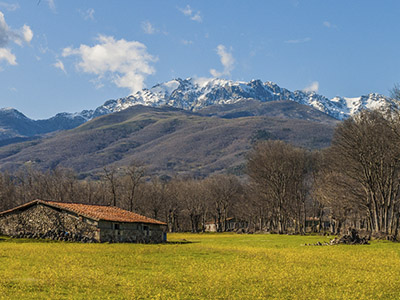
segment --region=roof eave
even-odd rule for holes
[[[137,221],[123,221],[117,220],[103,219],[99,219],[99,221],[113,222],[126,223],[132,223],[149,224],[158,225],[167,226],[167,223],[166,223],[159,221],[155,222]]]
[[[62,206],[57,205],[57,204],[52,201],[48,201],[39,199],[35,199],[35,200],[29,202],[18,206],[13,208],[6,211],[0,212],[0,217],[3,216],[7,215],[16,211],[26,209],[37,204],[40,204],[49,207],[54,208],[65,211],[71,213],[72,213],[78,216],[84,217],[91,220],[99,222],[100,221],[112,222],[129,223],[138,223],[158,225],[163,226],[167,226],[167,223],[162,222],[157,220],[151,221],[126,221],[114,220],[110,220],[99,218],[94,217]]]
[[[0,213],[0,217],[3,216],[7,215],[16,211],[28,208],[38,203],[38,200],[34,200],[29,202],[18,206],[8,210],[1,212]]]
[[[92,216],[81,213],[78,212],[71,209],[66,208],[50,202],[48,201],[38,200],[38,203],[40,203],[47,206],[59,209],[72,213],[76,214],[76,215],[84,217],[91,220],[99,222],[101,219],[96,218]]]

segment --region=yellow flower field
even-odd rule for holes
[[[327,242],[327,237],[318,236],[250,235],[224,234],[169,234],[169,244],[155,245],[127,244],[88,244],[18,240],[0,238],[0,299],[7,299],[400,299],[400,244],[388,242],[373,242],[369,245],[357,246],[302,246],[306,243]]]

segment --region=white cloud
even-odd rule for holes
[[[47,3],[51,11],[56,12],[56,8],[54,0],[46,0]]]
[[[24,24],[23,28],[22,29],[22,34],[23,38],[26,43],[30,43],[30,41],[31,41],[33,37],[33,33],[29,26],[28,26]]]
[[[182,44],[187,45],[192,45],[193,43],[193,41],[189,40],[181,40]]]
[[[324,26],[330,28],[331,27],[331,23],[328,21],[324,21],[323,24]]]
[[[311,38],[309,37],[307,37],[302,39],[288,40],[284,42],[290,44],[294,44],[305,43],[311,41]]]
[[[87,14],[86,19],[94,20],[94,16],[95,10],[93,8],[89,8],[87,11]]]
[[[61,60],[57,59],[56,63],[53,64],[54,67],[59,69],[62,70],[66,75],[66,71],[63,63]]]
[[[200,14],[200,12],[198,12],[192,16],[191,19],[191,20],[199,22],[202,22],[202,18]]]
[[[100,35],[97,39],[99,43],[93,46],[83,45],[76,49],[69,47],[64,49],[62,55],[64,57],[75,55],[80,58],[76,65],[78,70],[87,73],[97,75],[96,82],[106,79],[110,80],[119,87],[126,88],[130,88],[131,94],[145,87],[144,81],[147,76],[155,73],[155,69],[150,65],[158,59],[149,54],[145,45],[136,41],[127,41],[123,39],[115,40],[113,37]]]
[[[0,10],[0,47],[4,47],[5,46],[11,41],[12,41],[20,45],[24,42],[28,43],[32,40],[33,36],[33,33],[29,26],[25,24],[22,28],[18,30],[14,30],[9,27],[6,22],[4,16],[4,15]]]
[[[13,42],[21,46],[25,43],[23,42],[28,43],[32,40],[33,36],[33,32],[28,25],[24,25],[21,29],[17,30],[11,29],[7,24],[4,17],[4,15],[0,10],[0,60],[3,60],[7,62],[11,65],[17,65],[16,57],[7,46],[9,46],[10,42]]]
[[[25,23],[22,28],[19,30],[14,30],[10,32],[10,36],[12,36],[14,42],[18,44],[20,46],[22,46],[24,42],[28,44],[30,43],[33,37],[33,33],[29,26],[28,27]]]
[[[7,45],[10,39],[10,30],[7,24],[6,24],[4,16],[2,12],[0,12],[0,47],[3,47]]]
[[[92,8],[90,8],[85,11],[80,10],[80,9],[78,10],[80,14],[84,20],[89,20],[93,21],[96,19],[94,18],[95,10]]]
[[[200,14],[200,11],[195,11],[188,5],[184,8],[179,8],[179,9],[184,15],[188,17],[192,20],[198,22],[202,22],[202,18]]]
[[[16,58],[17,57],[13,54],[12,54],[10,50],[5,48],[0,48],[0,61],[4,60],[8,62],[11,65],[17,65]]]
[[[234,68],[235,59],[233,57],[232,53],[227,51],[224,45],[218,45],[217,50],[216,48],[217,53],[220,57],[221,64],[223,65],[223,70],[222,72],[218,72],[218,71],[214,69],[210,69],[210,72],[212,76],[216,77],[220,77],[225,75],[229,77],[231,72]]]
[[[9,3],[1,1],[0,2],[0,7],[2,7],[8,11],[14,11],[20,8],[19,4],[17,3]]]
[[[145,32],[143,33],[149,34],[153,34],[157,32],[157,29],[148,21],[144,21],[145,22],[142,22],[141,26],[143,31]]]
[[[319,89],[319,82],[317,81],[315,81],[313,82],[302,90],[305,92],[313,92],[317,93]]]
[[[326,21],[325,21],[321,24],[324,24],[322,25],[328,28],[337,28],[337,26],[336,25],[331,23],[332,22]]]
[[[56,8],[55,1],[53,0],[45,0],[43,1],[47,2],[47,4],[50,9],[53,13],[56,13]],[[41,2],[41,0],[38,0],[38,4],[37,2],[38,6]]]
[[[179,10],[186,16],[191,16],[193,12],[190,6],[188,5],[184,8],[180,8]]]

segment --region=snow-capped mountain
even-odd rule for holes
[[[114,100],[109,100],[95,110],[92,115],[87,114],[87,118],[91,118],[110,113],[123,110],[131,106],[140,104],[147,106],[161,106],[166,105],[178,108],[195,111],[210,105],[218,105],[235,103],[244,99],[255,99],[264,102],[268,101],[287,100],[310,106],[340,120],[345,119],[364,109],[375,109],[379,108],[384,109],[393,106],[399,106],[396,102],[388,97],[374,93],[355,98],[335,97],[330,99],[314,92],[298,91],[292,92],[272,82],[263,82],[259,80],[253,80],[249,82],[234,81],[219,79],[197,79],[189,78],[184,80],[179,78],[164,83],[158,84],[149,89],[144,89],[134,94],[127,97]]]
[[[55,119],[70,123],[82,124],[96,117],[123,110],[134,105],[140,105],[157,107],[166,105],[187,110],[195,111],[211,105],[232,104],[245,99],[254,99],[263,102],[272,101],[287,100],[310,106],[339,120],[346,119],[364,109],[384,109],[399,105],[396,101],[386,96],[374,93],[355,98],[335,97],[331,99],[313,92],[308,92],[299,90],[292,92],[269,81],[263,83],[261,80],[253,80],[249,82],[235,81],[220,79],[196,79],[192,78],[182,79],[178,78],[170,81],[158,84],[149,89],[144,89],[124,98],[114,99],[109,100],[94,110],[86,110],[76,113],[60,113],[48,120]],[[13,113],[26,118],[23,114],[10,108],[1,110]],[[43,122],[47,120],[39,120]]]
[[[248,99],[264,102],[283,100],[287,100],[310,106],[330,116],[339,120],[345,119],[364,109],[384,109],[395,106],[400,107],[396,101],[385,96],[377,94],[370,94],[355,98],[336,97],[330,99],[314,92],[298,91],[292,92],[271,82],[263,82],[259,80],[254,80],[247,82],[218,79],[199,79],[190,78],[186,79],[176,79],[156,85],[149,89],[144,89],[130,96],[114,100],[109,100],[94,110],[86,110],[76,113],[60,113],[48,119],[40,120],[32,120],[13,108],[0,109],[0,141],[10,140],[12,142],[17,139],[37,136],[51,132],[72,129],[96,117],[123,110],[129,107],[140,104],[146,106],[169,106],[194,111],[215,105],[232,104]]]

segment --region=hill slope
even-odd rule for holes
[[[258,139],[281,139],[306,148],[319,148],[328,146],[337,121],[324,114],[309,107],[286,101],[264,103],[248,101],[248,105],[241,103],[230,106],[217,106],[210,110],[199,111],[195,113],[166,106],[158,108],[138,105],[119,112],[100,117],[86,123],[77,128],[59,133],[45,138],[0,148],[0,168],[14,170],[28,164],[36,168],[45,169],[61,166],[71,168],[79,173],[86,174],[99,171],[105,166],[112,164],[121,165],[126,164],[133,160],[146,165],[150,174],[175,174],[190,173],[200,177],[216,172],[241,169],[246,153]],[[249,116],[239,117],[244,114]]]
[[[88,117],[92,113],[89,111],[83,111],[82,113],[76,114],[60,113],[48,119],[40,120],[32,120],[17,110],[10,108],[0,109],[0,146],[1,146],[21,141],[35,139],[39,136],[48,133],[56,131],[72,129],[88,121]]]

